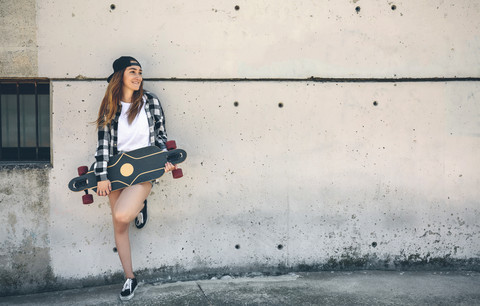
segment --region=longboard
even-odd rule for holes
[[[112,191],[128,187],[136,184],[155,180],[161,177],[165,172],[165,164],[169,162],[175,165],[181,163],[186,159],[187,155],[185,151],[181,149],[173,149],[176,147],[175,142],[169,141],[168,146],[170,151],[162,152],[157,146],[150,146],[127,152],[122,153],[114,156],[109,160],[107,168],[107,176],[111,183]],[[75,192],[86,191],[82,199],[85,205],[93,202],[93,198],[91,194],[87,194],[89,190],[97,191],[97,182],[94,170],[95,162],[89,169],[85,166],[78,168],[79,176],[72,179],[68,185],[69,189]],[[181,169],[172,170],[173,178],[179,178],[183,176]]]

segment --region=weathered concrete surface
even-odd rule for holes
[[[50,169],[36,169],[32,168],[12,169],[1,168],[0,173],[0,205],[1,209],[0,218],[0,267],[0,281],[1,295],[6,295],[14,293],[25,293],[50,288],[54,280],[50,263],[50,251],[51,243],[48,233],[50,214],[50,201],[48,194],[49,182],[48,178]]]
[[[480,38],[480,2],[473,0],[456,1],[452,0],[433,1],[427,0],[394,2],[385,0],[355,1],[326,1],[292,0],[279,2],[274,0],[244,1],[203,1],[193,4],[183,0],[162,2],[120,0],[115,2],[63,0],[59,1],[38,1],[39,76],[62,78],[89,77],[105,78],[109,75],[113,59],[124,54],[132,54],[141,59],[142,66],[149,67],[153,77],[178,78],[282,78],[335,77],[381,78],[391,77],[480,77]]]
[[[223,280],[203,280],[170,284],[154,283],[142,283],[128,305],[450,305],[480,305],[480,274],[469,272],[401,272],[358,271],[354,272],[335,272],[301,273],[272,277],[261,277],[233,279],[226,276]],[[64,291],[25,296],[9,297],[0,300],[1,305],[122,305],[117,296],[122,284],[108,286]]]
[[[169,136],[190,153],[184,168],[185,178],[175,181],[165,176],[149,197],[149,223],[143,231],[132,230],[134,268],[146,279],[190,279],[207,274],[304,271],[365,268],[372,269],[479,269],[480,134],[479,82],[434,82],[400,83],[368,82],[373,78],[480,77],[479,1],[414,1],[394,3],[387,1],[283,1],[232,2],[203,1],[194,5],[185,1],[156,2],[119,0],[112,3],[93,1],[31,1],[2,1],[2,43],[0,59],[8,59],[9,68],[2,63],[1,76],[37,76],[65,79],[52,81],[52,169],[43,176],[27,171],[3,177],[2,187],[27,181],[26,186],[3,198],[2,207],[5,272],[18,277],[11,282],[3,278],[0,294],[78,287],[118,282],[122,273],[114,245],[107,200],[97,198],[95,205],[81,206],[80,195],[68,191],[66,185],[78,166],[92,163],[96,134],[92,124],[107,83],[87,78],[104,78],[110,74],[112,60],[121,54],[133,54],[143,65],[145,78],[206,78],[205,82],[149,81],[145,86],[159,95],[166,111]],[[353,83],[213,81],[208,78],[307,78],[311,76],[363,78],[367,82]],[[33,197],[45,196],[44,211],[20,219],[32,199],[18,202],[17,193],[27,192]],[[17,49],[29,61],[11,59]],[[42,218],[43,222],[30,222],[29,218]],[[30,237],[33,228],[41,236]],[[25,272],[21,281],[15,271]]]
[[[475,153],[480,147],[479,111],[476,104],[480,91],[480,84],[474,82],[381,84],[377,83],[229,82],[150,82],[145,86],[160,95],[166,114],[168,135],[190,154],[183,167],[185,176],[179,180],[163,177],[150,196],[148,227],[140,231],[132,227],[131,233],[135,268],[147,274],[176,278],[189,273],[216,273],[224,268],[231,272],[370,268],[384,269],[439,268],[478,269],[479,239],[479,155]],[[95,146],[95,128],[91,124],[106,82],[55,81],[53,87],[53,104],[53,129],[64,133],[54,133],[52,142],[64,144],[54,148],[50,195],[52,199],[51,214],[54,221],[50,227],[52,266],[54,274],[73,284],[103,279],[121,271],[114,245],[109,208],[105,200],[97,197],[94,205],[82,206],[80,195],[66,190],[67,180],[75,175],[77,166],[92,163]],[[71,124],[72,117],[79,124]]]
[[[36,16],[36,0],[0,0],[0,77],[34,77],[38,76],[37,43],[36,35],[37,31]]]

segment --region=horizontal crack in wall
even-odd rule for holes
[[[311,77],[309,78],[144,78],[144,81],[180,82],[308,82],[331,83],[398,83],[431,82],[480,82],[480,77],[440,77],[418,78],[323,78]],[[79,78],[51,78],[52,81],[106,81],[106,78],[89,78],[83,76]]]

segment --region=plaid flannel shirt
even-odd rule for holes
[[[95,156],[96,160],[94,171],[98,181],[107,180],[107,169],[109,158],[119,153],[117,148],[118,132],[118,122],[121,111],[121,109],[119,109],[115,117],[110,124],[103,127],[98,128],[98,144]],[[149,126],[150,141],[151,145],[156,145],[162,150],[166,149],[167,136],[165,126],[165,120],[164,113],[159,100],[157,96],[150,92],[144,90],[144,94],[143,98],[145,102],[144,108],[146,112]]]

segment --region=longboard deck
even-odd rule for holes
[[[181,149],[176,149],[164,152],[155,146],[149,146],[132,151],[119,154],[110,159],[107,168],[107,176],[111,183],[112,187],[112,191],[124,188],[132,185],[157,179],[161,177],[165,172],[165,165],[168,161],[173,164],[178,164],[186,160],[187,155],[185,151]],[[72,179],[68,185],[70,190],[77,192],[87,190],[92,190],[96,193],[97,185],[97,180],[93,168],[95,164],[91,164],[90,171],[83,175]]]

